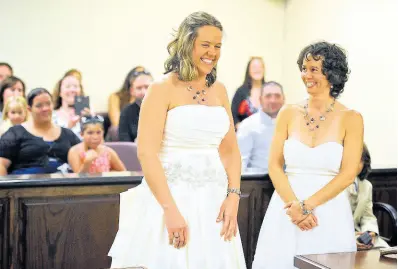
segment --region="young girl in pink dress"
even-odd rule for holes
[[[70,149],[68,155],[68,161],[74,173],[98,173],[114,171],[125,171],[127,170],[115,151],[107,146],[103,145],[103,136],[104,132],[103,119],[100,115],[91,117],[83,117],[81,121],[82,130],[81,134],[83,141]]]

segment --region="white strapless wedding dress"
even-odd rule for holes
[[[162,209],[151,192],[144,178],[139,186],[120,194],[120,207],[119,230],[109,253],[112,258],[112,268],[119,268],[135,266],[144,266],[149,269],[246,269],[241,240],[239,234],[230,242],[226,242],[219,236],[223,224],[215,222],[222,204],[226,196],[228,181],[227,176],[219,155],[218,148],[229,128],[229,116],[222,106],[186,105],[171,109],[168,113],[165,125],[162,147],[159,157],[163,166],[172,195],[189,228],[190,238],[187,246],[181,249],[176,249],[168,244],[168,234],[165,226]]]
[[[290,269],[295,268],[293,264],[295,255],[347,252],[356,251],[354,224],[348,196],[344,191],[333,199],[315,209],[314,213],[318,220],[318,226],[309,231],[302,231],[292,223],[284,208],[284,204],[277,192],[273,194],[264,218],[259,237],[252,269]],[[298,140],[291,138],[285,141],[284,152],[286,167],[286,174],[295,194],[300,200],[307,199],[333,179],[339,173],[343,152],[343,146],[336,142],[327,142],[312,149]]]

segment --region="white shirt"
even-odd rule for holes
[[[237,135],[238,143],[242,159],[242,172],[268,173],[268,163],[270,146],[275,127],[275,120],[261,110],[242,121],[238,128]]]

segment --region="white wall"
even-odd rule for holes
[[[374,168],[391,167],[397,167],[397,125],[396,104],[398,85],[397,79],[398,73],[397,62],[398,35],[395,33],[397,28],[398,6],[396,0],[366,0],[362,1],[350,0],[335,0],[331,1],[323,0],[290,0],[286,6],[285,15],[285,36],[283,54],[283,77],[282,81],[286,89],[289,102],[295,102],[305,98],[306,94],[296,62],[300,50],[308,44],[322,39],[339,44],[348,51],[348,61],[352,72],[340,101],[349,107],[358,110],[364,116],[365,130],[365,140],[372,155]]]
[[[107,110],[107,96],[122,85],[125,76],[131,68],[137,65],[144,65],[157,77],[164,71],[163,64],[167,56],[166,46],[171,39],[172,29],[177,29],[182,20],[190,13],[200,10],[206,11],[217,17],[225,28],[225,39],[219,66],[219,79],[225,83],[231,96],[239,85],[243,82],[245,67],[250,56],[255,55],[265,57],[270,78],[280,79],[282,70],[280,59],[283,33],[284,5],[262,0],[166,0],[139,0],[92,1],[86,0],[0,0],[0,61],[9,62],[15,69],[15,74],[26,81],[28,88],[42,86],[52,89],[59,78],[70,68],[77,68],[83,72],[84,87],[98,110]]]
[[[27,84],[28,88],[43,86],[51,89],[66,70],[76,67],[82,71],[85,89],[95,103],[96,110],[106,110],[108,95],[120,87],[127,72],[135,65],[145,65],[156,77],[162,74],[164,61],[167,56],[166,46],[171,37],[172,29],[177,27],[186,15],[197,10],[207,11],[216,16],[223,24],[225,31],[224,45],[219,65],[219,79],[226,84],[231,97],[236,88],[242,83],[248,58],[254,55],[264,57],[267,67],[267,79],[281,81],[285,88],[288,102],[296,102],[306,96],[296,63],[299,51],[309,43],[322,39],[341,44],[348,51],[349,61],[352,72],[341,101],[362,113],[365,120],[365,139],[371,151],[374,167],[397,167],[396,97],[398,69],[396,23],[398,9],[396,0],[288,0],[285,5],[282,0],[148,0],[144,1],[132,0],[34,0],[0,0],[0,60],[13,64],[16,75],[21,77]]]

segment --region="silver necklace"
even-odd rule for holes
[[[206,88],[205,88],[201,90],[195,90],[190,84],[187,88],[188,91],[190,92],[194,91],[193,100],[197,101],[198,104],[202,104],[206,102],[206,98],[205,96],[207,93]]]
[[[335,99],[334,98],[332,104],[330,104],[329,108],[328,106],[324,114],[321,114],[319,117],[319,121],[313,117],[310,117],[308,111],[308,100],[307,98],[307,102],[304,106],[304,112],[305,110],[304,117],[304,118],[306,122],[306,125],[309,129],[312,132],[320,128],[320,122],[322,122],[326,120],[326,116],[329,112],[333,111],[335,103]]]

